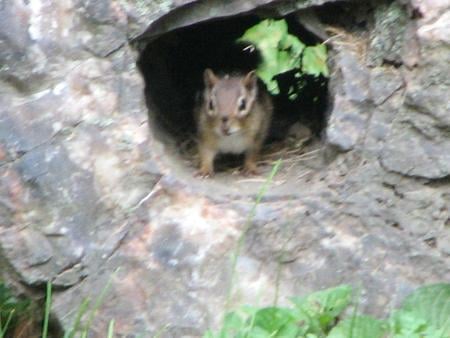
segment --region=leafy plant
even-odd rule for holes
[[[210,331],[205,334],[204,338],[315,338],[450,338],[450,284],[435,284],[420,288],[407,298],[401,308],[392,314],[388,320],[380,320],[364,315],[358,315],[356,311],[351,315],[341,319],[353,296],[351,287],[345,285],[313,293],[306,297],[292,299],[294,307],[266,307],[260,308],[244,306],[227,314],[221,329],[216,333]]]
[[[14,331],[19,319],[29,316],[30,310],[33,304],[28,300],[21,300],[15,297],[8,288],[4,284],[0,282],[0,338],[10,337],[10,331]],[[83,300],[79,307],[71,329],[65,332],[64,338],[73,338],[77,337],[84,338],[88,337],[93,321],[105,298],[111,286],[112,280],[119,269],[116,269],[114,273],[109,277],[105,285],[98,296],[90,308],[91,300],[89,299]],[[49,332],[50,316],[52,300],[52,286],[51,282],[47,282],[46,289],[45,307],[42,322],[41,338],[46,338],[50,336]],[[114,337],[114,328],[115,320],[109,321],[107,337]]]
[[[326,332],[336,319],[345,309],[350,304],[352,297],[352,288],[347,285],[343,285],[334,288],[316,292],[304,298],[293,298],[292,300],[296,306],[296,308],[301,314],[305,314],[314,333],[321,333]]]
[[[394,312],[390,319],[391,332],[394,334],[394,338],[450,338],[450,284],[441,283],[422,287],[408,297],[407,297],[402,306],[398,311]]]
[[[14,328],[20,318],[27,316],[30,310],[30,301],[26,300],[20,299],[13,295],[9,288],[2,282],[0,280],[0,338],[5,337],[7,333],[10,329]]]
[[[291,338],[302,337],[315,338],[324,337],[328,331],[330,326],[334,323],[350,302],[352,294],[351,288],[345,285],[334,288],[317,292],[303,298],[292,298],[293,307],[269,307],[257,308],[245,306],[236,311],[228,313],[225,318],[222,329],[217,333],[208,332],[204,337],[207,338],[226,338],[230,337],[243,338],[276,337]]]
[[[386,332],[386,326],[384,322],[369,316],[353,316],[342,321],[331,330],[327,338],[382,338]]]
[[[249,43],[261,53],[262,61],[255,72],[265,84],[270,92],[275,95],[280,93],[280,89],[277,82],[274,78],[278,75],[290,71],[294,71],[294,76],[300,80],[296,88],[290,88],[289,93],[291,98],[295,98],[299,88],[301,88],[302,84],[300,79],[302,74],[306,74],[316,76],[322,75],[328,78],[327,55],[326,45],[320,44],[313,46],[307,46],[296,37],[288,32],[288,27],[287,23],[284,19],[278,20],[266,19],[245,31],[245,33],[236,41],[241,42]]]

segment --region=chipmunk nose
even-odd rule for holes
[[[230,130],[229,126],[228,126],[225,124],[224,123],[221,127],[222,133],[225,135],[230,135]]]
[[[222,122],[224,123],[228,122],[228,117],[222,117]]]

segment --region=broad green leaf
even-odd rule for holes
[[[390,322],[390,331],[393,338],[446,338],[450,336],[448,334],[446,335],[443,328],[437,329],[431,326],[423,319],[416,317],[416,315],[408,311],[397,311],[391,315]]]
[[[257,327],[252,327],[242,335],[237,337],[242,338],[240,337],[245,338],[268,338],[273,337],[268,332],[261,328],[256,326]],[[226,338],[235,338],[238,336],[229,336]]]
[[[380,338],[384,337],[386,330],[384,323],[371,317],[367,316],[356,316],[342,321],[332,329],[327,338]]]
[[[426,338],[449,338],[450,336],[445,328],[437,329],[436,329],[432,327],[428,327],[425,331],[423,335]]]
[[[233,337],[237,335],[243,328],[245,324],[245,323],[243,319],[240,315],[235,312],[229,312],[225,317],[222,330],[221,329],[219,337]]]
[[[390,328],[393,338],[446,338],[450,337],[450,284],[441,284],[425,286],[418,289],[405,300],[403,306],[397,311],[392,314],[390,318]]]
[[[269,307],[261,308],[249,306],[244,306],[226,316],[221,331],[217,333],[209,332],[205,333],[204,338],[335,338],[450,338],[450,284],[437,284],[420,288],[405,300],[402,308],[393,313],[388,322],[380,321],[368,316],[354,316],[337,322],[338,317],[350,303],[352,296],[352,288],[346,285],[314,293],[306,297],[293,299],[295,307],[291,308]]]
[[[300,67],[300,56],[305,46],[297,37],[288,33],[288,27],[285,20],[277,20],[267,19],[248,29],[237,41],[249,43],[256,47],[259,51],[261,55],[262,61],[256,72],[272,94],[278,94],[279,90],[278,83],[273,78],[277,75]]]
[[[207,330],[203,336],[203,338],[215,338],[220,336],[214,334],[211,330]]]
[[[288,29],[287,24],[285,20],[274,20],[268,19],[262,21],[259,23],[248,29],[240,39],[240,41],[248,41],[254,43],[261,41],[273,41],[277,44],[282,40],[283,36],[287,34]]]
[[[284,308],[276,307],[268,307],[260,310],[256,313],[253,322],[254,327],[257,327],[265,331],[271,337],[275,337],[294,338],[298,336],[299,329],[296,323],[292,310]]]
[[[317,76],[322,75],[328,78],[329,74],[327,63],[327,50],[325,45],[319,44],[320,45],[306,47],[304,51],[302,67],[303,72],[307,74]]]
[[[423,319],[418,318],[412,313],[408,311],[397,311],[391,315],[390,322],[391,332],[394,334],[409,335],[413,336],[415,334],[423,332],[427,327],[427,322]]]
[[[287,24],[284,19],[280,20],[266,19],[248,29],[237,41],[249,43],[255,47],[260,53],[262,60],[256,71],[260,79],[264,82],[271,93],[275,95],[281,93],[277,81],[273,79],[278,75],[290,71],[294,71],[296,77],[300,77],[302,73],[317,76],[322,75],[327,77],[329,73],[327,65],[327,51],[326,46],[322,44],[306,47],[296,36],[289,34]],[[292,99],[295,99],[301,87],[296,88],[297,93],[291,93],[287,95]]]
[[[442,338],[448,338],[445,336],[450,336],[450,284],[445,283],[431,285],[425,286],[418,289],[405,300],[400,310],[402,312],[406,312],[415,317],[417,321],[421,320],[426,322],[428,326],[439,330],[440,329],[444,331]]]
[[[389,336],[389,338],[424,338],[422,334],[417,334],[418,333],[414,334],[396,334],[392,336]]]
[[[281,49],[284,50],[290,50],[291,54],[294,58],[298,58],[301,54],[305,47],[305,46],[297,37],[293,35],[287,34],[285,37],[284,44]],[[295,59],[291,62],[294,64],[298,64],[299,60]]]
[[[293,298],[292,300],[299,312],[307,315],[311,321],[317,320],[322,330],[326,329],[336,318],[350,303],[352,296],[352,287],[345,285],[337,287],[317,292],[316,292],[304,298]]]

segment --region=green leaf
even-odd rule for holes
[[[239,336],[229,336],[225,338],[231,338],[231,337],[235,338],[239,337],[240,338],[268,338],[273,337],[266,331],[259,327],[251,327],[250,329],[243,334]]]
[[[203,336],[203,338],[215,338],[220,336],[214,334],[211,330],[207,330]]]
[[[312,323],[317,322],[318,329],[325,330],[342,312],[351,302],[352,294],[352,288],[346,284],[338,287],[316,292],[304,298],[293,298],[292,300],[300,314],[304,314],[308,316]]]
[[[355,316],[342,321],[332,329],[327,338],[381,338],[385,335],[386,329],[384,323],[371,317],[367,316]]]
[[[422,287],[418,289],[413,293],[407,297],[402,306],[399,310],[392,314],[390,319],[391,333],[396,334],[395,338],[412,337],[416,336],[430,338],[445,338],[450,337],[450,284],[442,283]]]
[[[395,334],[409,334],[411,335],[415,333],[419,333],[424,331],[427,327],[427,322],[424,320],[417,317],[412,313],[408,311],[397,311],[391,315],[390,322],[391,332]]]
[[[300,77],[302,73],[317,76],[322,75],[328,78],[329,74],[327,63],[327,51],[326,46],[322,44],[307,47],[296,36],[289,34],[287,22],[284,19],[280,20],[266,19],[248,29],[237,41],[248,43],[255,47],[260,53],[262,61],[255,72],[266,85],[270,93],[277,95],[281,92],[277,82],[274,78],[278,75],[290,71],[294,71],[296,77]],[[291,99],[295,99],[301,87],[297,87],[297,93],[287,94]]]
[[[440,283],[442,284],[437,284],[425,286],[418,289],[405,300],[401,309],[404,311],[409,311],[417,317],[423,319],[430,325],[440,328],[447,326],[447,333],[450,334],[450,284],[446,283]]]
[[[328,78],[329,74],[327,63],[327,50],[325,45],[319,43],[319,45],[307,47],[305,48],[302,62],[303,68],[303,72],[307,74],[317,76],[322,75]]]
[[[305,46],[297,37],[288,33],[288,27],[285,20],[277,20],[267,19],[248,29],[237,41],[249,43],[256,47],[259,51],[263,60],[255,72],[266,85],[269,91],[273,94],[278,94],[279,90],[278,83],[273,78],[277,75],[300,67],[300,56]]]
[[[275,337],[294,338],[298,336],[298,328],[292,310],[284,308],[276,307],[268,307],[260,310],[256,313],[253,319],[253,325],[266,332],[271,337]]]
[[[390,330],[393,335],[392,338],[445,338],[449,337],[448,333],[446,334],[443,328],[437,329],[424,320],[416,317],[416,315],[408,311],[397,311],[393,313],[390,319]]]
[[[220,332],[219,337],[235,337],[238,333],[242,331],[245,326],[245,322],[241,316],[236,312],[230,312],[225,316],[222,330]]]

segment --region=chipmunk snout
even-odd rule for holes
[[[228,117],[224,116],[226,117],[222,117],[221,121],[222,119],[222,123],[227,123],[228,121]]]
[[[222,128],[221,128],[224,135],[230,135],[231,133],[230,127],[226,125],[222,125]]]

